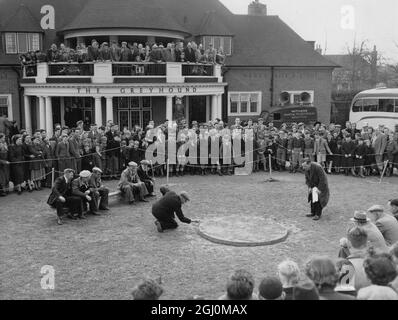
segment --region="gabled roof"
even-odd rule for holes
[[[199,26],[199,31],[195,34],[201,36],[205,35],[220,36],[232,36],[233,34],[225,25],[215,11],[208,11],[204,16],[200,28]]]
[[[170,11],[161,1],[155,0],[111,0],[91,0],[76,17],[73,21],[64,27],[61,31],[65,31],[83,29],[108,28],[133,28],[156,29],[178,31],[188,33],[183,26],[178,23],[174,16],[179,13]]]
[[[28,8],[23,4],[21,4],[12,16],[0,27],[3,32],[43,32],[43,31],[38,21],[34,17]]]
[[[233,15],[229,19],[224,21],[235,35],[233,42],[233,55],[227,58],[227,65],[262,66],[310,67],[321,67],[336,68],[338,65],[326,59],[314,49],[277,16],[263,16]]]

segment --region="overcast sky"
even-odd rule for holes
[[[376,45],[381,54],[398,63],[398,0],[276,0],[259,0],[268,6],[268,15],[277,15],[301,36],[306,40],[313,40],[320,44],[327,54],[337,54],[347,52],[347,45],[353,46],[355,38],[358,44],[363,40],[367,40],[370,47]],[[235,14],[247,14],[247,6],[253,0],[219,0]],[[354,19],[350,18],[352,10],[354,14]]]

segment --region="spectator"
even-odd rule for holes
[[[385,242],[384,238],[382,234],[375,224],[373,224],[367,216],[366,212],[362,212],[356,211],[353,218],[349,219],[357,226],[364,229],[366,231],[368,239],[370,246],[379,251],[384,252],[388,252],[388,248]]]
[[[161,285],[161,280],[159,279],[155,280],[151,279],[146,279],[142,281],[139,284],[133,288],[132,295],[134,300],[158,300],[163,293],[164,291],[163,287]]]
[[[252,274],[245,270],[241,269],[234,272],[230,277],[227,282],[226,291],[227,289],[227,293],[217,299],[219,300],[258,300],[257,295],[253,293],[254,285],[255,283]]]
[[[102,43],[101,48],[99,50],[99,59],[103,61],[112,61],[112,53],[107,42],[103,42],[105,43]]]
[[[371,253],[369,257],[364,261],[364,268],[367,276],[373,285],[360,289],[357,296],[358,300],[398,300],[398,293],[391,288],[390,284],[397,277],[397,273],[396,266],[391,255],[386,253],[378,254]]]
[[[50,48],[47,52],[47,61],[52,62],[58,62],[60,59],[60,55],[56,44],[52,44]]]
[[[120,61],[123,62],[133,61],[133,55],[131,51],[127,46],[127,42],[122,42],[122,46],[120,50]]]
[[[293,287],[292,300],[319,300],[319,294],[317,289],[315,285],[312,281],[308,280],[299,283]]]
[[[398,220],[398,197],[397,199],[393,199],[389,201],[389,205],[391,214]]]
[[[282,284],[278,278],[274,277],[265,277],[261,282],[258,289],[259,290],[259,294],[258,296],[259,300],[285,300],[285,292],[283,291]]]
[[[326,257],[316,257],[309,260],[306,264],[305,271],[307,276],[314,282],[318,289],[320,296],[322,300],[354,300],[355,298],[349,295],[340,293],[335,291],[335,288],[338,281],[338,274],[334,264],[332,260]]]
[[[197,62],[196,59],[196,54],[193,48],[191,43],[188,43],[186,49],[184,51],[185,60],[188,62],[194,63]]]
[[[391,247],[390,252],[391,255],[394,263],[395,263],[397,272],[398,272],[398,242]],[[398,293],[398,274],[397,276],[393,282],[391,284],[392,288]]]
[[[88,61],[92,61],[96,62],[96,61],[100,60],[100,56],[99,45],[97,41],[96,40],[92,40],[92,42],[91,46],[88,47]]]
[[[379,205],[375,205],[368,209],[371,220],[377,227],[379,229],[383,236],[387,245],[390,246],[398,242],[398,221],[392,216],[384,212],[384,208]]]
[[[285,293],[285,300],[292,300],[293,294],[293,287],[298,284],[300,277],[300,270],[297,264],[293,261],[289,260],[285,260],[278,265],[278,272],[279,278],[282,284],[284,293]]]

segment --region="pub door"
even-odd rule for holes
[[[193,96],[189,97],[189,122],[191,125],[192,121],[196,121],[199,123],[205,123],[206,121],[206,96]]]

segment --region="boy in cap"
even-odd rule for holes
[[[89,181],[91,176],[91,172],[84,169],[79,175],[79,177],[72,182],[72,193],[73,195],[81,198],[83,204],[83,208],[86,209],[89,204],[89,209],[88,213],[92,213],[94,215],[98,215],[97,210],[96,204],[93,193],[90,189]],[[81,209],[77,217],[80,219],[86,219],[84,213]]]
[[[109,210],[108,205],[108,201],[109,189],[105,187],[102,183],[101,178],[102,173],[103,173],[101,169],[97,167],[92,168],[92,173],[89,182],[90,189],[92,192],[94,199],[96,208],[100,210],[108,211]]]

